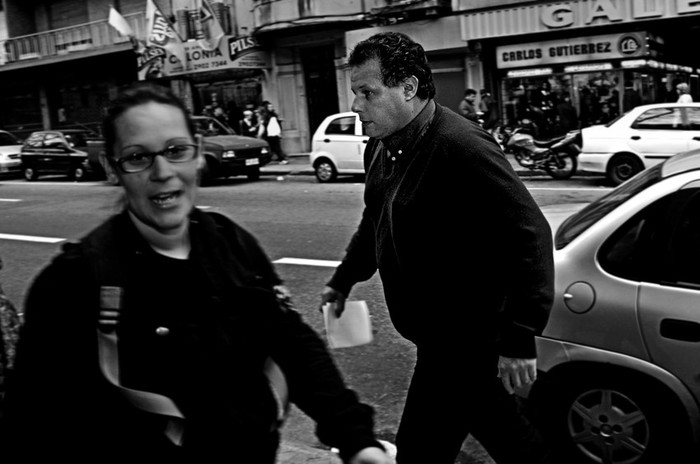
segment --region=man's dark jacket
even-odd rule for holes
[[[541,211],[492,137],[481,128],[438,104],[432,116],[432,102],[405,128],[382,141],[371,139],[365,151],[366,180],[365,207],[361,222],[346,251],[346,255],[328,284],[347,295],[355,283],[368,279],[379,269],[389,312],[395,327],[403,336],[419,345],[437,345],[454,341],[476,347],[497,342],[500,355],[528,359],[536,355],[534,337],[542,331],[547,321],[553,298],[553,252],[551,230]]]

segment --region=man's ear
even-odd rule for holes
[[[417,94],[419,81],[415,76],[411,76],[406,78],[403,82],[404,92],[405,97],[407,101],[413,99]]]

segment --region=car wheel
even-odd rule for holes
[[[71,169],[70,176],[74,181],[78,182],[83,181],[86,175],[85,169],[81,166],[76,166]]]
[[[332,182],[336,179],[338,174],[336,169],[332,162],[327,159],[321,159],[316,161],[314,167],[315,175],[318,181],[322,183]]]
[[[252,181],[256,181],[260,179],[260,171],[259,167],[255,167],[257,168],[252,168],[246,171],[246,175],[248,180]]]
[[[671,395],[643,380],[607,374],[600,377],[590,372],[583,376],[570,376],[548,389],[548,394],[539,396],[538,411],[542,412],[541,424],[555,450],[556,462],[575,464],[651,464],[659,462],[685,462],[673,460],[676,452],[680,457],[686,449],[684,444],[692,441],[686,427],[681,424],[688,423]]]
[[[634,155],[628,154],[621,154],[612,158],[608,164],[607,173],[608,179],[616,186],[630,179],[643,170],[643,166],[639,160]]]
[[[38,173],[34,168],[30,167],[26,167],[25,169],[24,167],[23,173],[25,180],[29,181],[33,181],[37,179],[38,175]]]
[[[562,180],[571,178],[577,170],[577,155],[572,153],[562,151],[557,153],[545,164],[545,169],[552,178]]]

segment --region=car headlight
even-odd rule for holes
[[[263,147],[261,150],[261,154],[264,155],[269,153],[268,147]]]
[[[224,150],[222,157],[225,158],[233,158],[236,156],[234,150],[226,150],[225,152]]]

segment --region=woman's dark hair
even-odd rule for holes
[[[114,157],[113,149],[116,139],[116,133],[115,122],[117,118],[133,107],[153,102],[170,105],[180,110],[185,117],[188,130],[193,138],[195,134],[194,126],[189,114],[188,110],[180,98],[177,97],[169,88],[156,84],[148,82],[139,82],[124,88],[110,104],[107,110],[105,118],[103,122],[103,134],[105,138],[105,150],[108,157]]]
[[[384,85],[391,87],[397,86],[407,78],[413,76],[417,78],[419,83],[417,92],[417,96],[423,100],[435,97],[435,88],[431,71],[423,47],[404,34],[395,32],[386,32],[374,35],[365,40],[358,43],[352,51],[349,57],[348,63],[352,67],[361,65],[372,59],[378,59]]]

